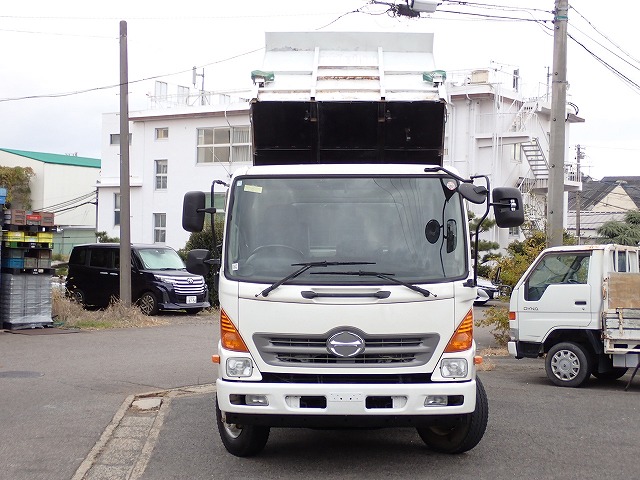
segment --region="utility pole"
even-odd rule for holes
[[[576,230],[577,244],[580,245],[581,243],[580,237],[581,233],[580,228],[581,201],[581,190],[576,190]],[[585,155],[579,144],[576,147],[577,175],[578,181],[582,186],[581,170],[580,166],[581,160]]]
[[[120,21],[120,28],[120,198],[121,202],[120,211],[120,300],[127,307],[131,305],[131,252],[130,229],[130,198],[129,167],[129,126],[128,103],[128,65],[127,42],[127,21]]]
[[[547,210],[547,246],[561,246],[563,242],[563,234],[564,224],[563,220],[564,202],[564,168],[565,146],[566,99],[567,83],[566,77],[567,57],[567,40],[568,0],[555,0],[554,19],[554,39],[552,85],[551,120],[550,141],[549,190]]]

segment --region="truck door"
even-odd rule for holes
[[[589,266],[591,257],[589,252],[551,252],[541,258],[519,290],[519,305],[518,311],[519,337],[521,341],[541,342],[553,328],[582,328],[588,326],[594,314],[592,310],[591,286],[589,282]]]

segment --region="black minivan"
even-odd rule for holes
[[[132,299],[145,315],[155,315],[160,310],[185,310],[189,313],[194,314],[210,306],[208,299],[208,289],[203,277],[187,272],[184,263],[175,250],[165,246],[133,244],[131,248],[131,258],[132,264],[131,283]],[[120,245],[116,243],[94,243],[74,246],[70,256],[66,287],[69,296],[84,306],[104,308],[109,305],[110,301],[118,298],[120,287],[119,266],[120,262]]]

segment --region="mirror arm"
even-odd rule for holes
[[[491,205],[491,202],[487,201],[485,211],[483,215],[479,221],[476,227],[474,242],[474,269],[473,286],[477,286],[478,264],[478,259],[479,235],[481,226],[484,221],[487,217],[489,213]],[[491,192],[490,185],[490,178],[486,175],[478,175],[470,177],[472,181],[476,178],[484,178],[486,184],[487,192]]]

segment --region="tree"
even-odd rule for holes
[[[101,232],[96,232],[97,241],[100,243],[119,243],[120,241],[119,237],[109,237],[105,231],[99,231]]]
[[[603,242],[634,246],[640,243],[640,210],[631,210],[626,213],[624,217],[624,221],[608,221],[602,224],[597,230],[598,235],[603,237]]]
[[[30,180],[36,175],[31,167],[12,167],[0,166],[0,186],[7,188],[6,204],[10,205],[14,208],[20,208],[26,210],[31,210],[31,199]]]
[[[499,249],[499,243],[485,240],[478,239],[478,273],[480,276],[489,277],[491,273],[491,267],[485,264],[488,262],[500,258],[500,253],[491,251]],[[468,210],[470,243],[472,252],[472,258],[475,258],[475,240],[476,230],[481,218],[477,217],[475,213]],[[489,219],[485,219],[481,225],[478,233],[486,232],[495,226],[495,220]],[[483,256],[482,252],[486,252]]]

